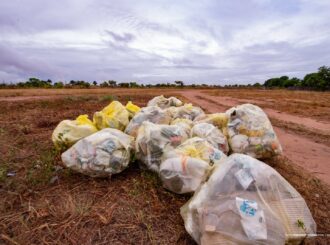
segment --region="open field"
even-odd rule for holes
[[[0,244],[161,244],[195,244],[185,230],[178,210],[190,197],[173,194],[163,189],[156,175],[139,169],[136,163],[120,174],[110,179],[93,179],[62,169],[59,154],[53,150],[50,136],[57,123],[66,118],[73,119],[80,114],[92,114],[106,105],[112,100],[118,100],[125,104],[130,99],[140,106],[144,106],[149,99],[160,94],[176,96],[199,105],[208,112],[223,111],[233,105],[250,101],[263,107],[273,123],[284,148],[284,156],[266,161],[273,167],[297,189],[305,199],[318,226],[318,233],[330,233],[330,161],[330,93],[306,92],[276,90],[272,91],[254,90],[191,90],[169,89],[71,89],[61,90],[51,89],[47,90],[33,89],[23,90],[0,90]],[[306,240],[305,244],[327,244],[327,238],[321,237]]]

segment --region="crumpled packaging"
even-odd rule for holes
[[[214,164],[221,164],[221,163],[226,157],[226,155],[221,151],[215,147],[210,144],[206,139],[203,139],[198,137],[194,137],[185,141],[174,149],[169,151],[164,152],[163,157],[162,155],[162,160],[165,160],[171,158],[183,156],[187,156],[205,161],[206,162],[211,166]]]
[[[158,173],[159,171],[159,167],[161,163],[161,159],[164,152],[171,150],[186,140],[189,136],[182,128],[176,125],[160,125],[149,122],[143,122],[142,126],[139,129],[135,144],[136,156],[142,168],[151,170]]]
[[[110,177],[110,176],[121,172],[128,167],[131,156],[131,152],[134,145],[134,138],[116,129],[106,128],[85,138],[80,140],[69,149],[62,154],[62,161],[66,167],[83,174],[93,177]]]
[[[172,97],[166,98],[162,95],[155,97],[148,102],[147,104],[148,108],[150,106],[157,106],[163,109],[170,107],[176,107],[181,106],[183,105],[182,101],[174,97]]]
[[[308,234],[316,234],[316,225],[306,203],[302,197],[281,175],[268,165],[247,155],[241,154],[232,154],[220,165],[215,166],[208,180],[196,191],[194,195],[180,210],[184,221],[186,230],[194,239],[199,244],[283,244],[286,242],[297,242],[297,245]],[[299,224],[304,224],[304,228]]]
[[[79,140],[92,134],[98,131],[94,124],[93,124],[91,120],[88,119],[88,115],[80,115],[74,120],[64,120],[60,122],[54,130],[52,134],[52,140],[56,148],[61,149],[59,150],[66,149],[75,143]]]
[[[259,159],[271,157],[282,153],[282,148],[280,143],[267,116],[260,107],[250,104],[243,104],[225,111],[229,118],[228,124],[227,125],[228,139],[231,150],[235,153],[243,153]]]
[[[171,107],[167,108],[167,110],[171,115],[173,120],[177,119],[178,118],[183,118],[188,119],[193,121],[195,118],[200,117],[203,115],[204,115],[204,111],[199,107],[194,106],[191,104],[184,104],[183,106],[177,107]]]
[[[227,139],[219,129],[213,125],[209,123],[196,123],[191,130],[191,137],[199,137],[205,139],[213,146],[218,149],[222,151],[223,153],[228,154],[229,150]]]
[[[102,109],[102,111],[96,112],[94,113],[93,120],[94,123],[98,129],[109,128],[114,128],[123,131],[128,124],[129,122],[129,113],[123,105],[118,101],[114,101],[109,104],[109,105]]]
[[[157,106],[151,106],[149,107],[145,107],[140,110],[132,119],[127,126],[124,132],[134,137],[138,136],[137,135],[138,130],[142,123],[146,121],[158,124],[166,124],[168,125],[171,121],[171,116],[167,110],[162,109]]]
[[[159,175],[164,187],[165,188],[175,193],[179,194],[190,193],[195,191],[206,179],[210,172],[212,167],[206,162],[200,159],[187,156],[181,156],[179,157],[169,158],[161,163],[160,168]]]

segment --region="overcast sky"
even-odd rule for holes
[[[162,82],[182,80],[188,83],[237,83],[262,82],[271,77],[285,75],[303,77],[305,73],[316,71],[321,65],[330,65],[330,0],[166,0],[47,0],[0,0],[0,82],[25,80],[30,77],[57,80],[73,80],[100,81],[112,79],[119,81]]]

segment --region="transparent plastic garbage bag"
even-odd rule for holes
[[[74,120],[64,120],[59,123],[54,130],[52,134],[52,140],[56,148],[61,149],[59,150],[66,149],[75,143],[79,140],[92,134],[98,131],[90,119],[88,119],[88,115],[80,115]]]
[[[173,119],[182,118],[188,119],[193,121],[196,118],[200,116],[204,115],[204,111],[199,107],[194,106],[191,104],[184,104],[183,106],[177,107],[171,107],[167,108],[167,110],[171,115]]]
[[[194,137],[199,137],[205,139],[212,145],[220,150],[224,153],[227,154],[229,150],[227,139],[219,129],[213,125],[209,123],[196,123],[191,130],[191,136]]]
[[[227,126],[227,125],[229,118],[227,114],[225,113],[214,113],[212,114],[203,114],[194,119],[194,123],[209,123],[215,126],[222,131],[225,136],[227,134],[224,132],[223,131]]]
[[[180,127],[184,130],[185,130],[186,134],[189,135],[191,134],[191,128],[192,128],[194,124],[192,123],[194,122],[188,119],[182,118],[178,118],[176,119],[171,121],[170,125],[176,125]]]
[[[62,154],[62,160],[65,166],[73,170],[92,177],[109,177],[114,174],[121,173],[126,167],[127,169],[131,156],[131,152],[134,145],[134,138],[116,129],[108,128],[102,130],[79,141]]]
[[[176,157],[185,156],[195,158],[202,160],[206,162],[211,166],[214,164],[220,164],[226,157],[226,156],[222,151],[217,148],[213,146],[205,139],[203,139],[198,137],[194,137],[185,141],[174,149],[166,151],[164,153],[162,157],[162,161],[167,159]]]
[[[182,106],[183,105],[182,101],[174,97],[172,97],[166,98],[162,95],[155,97],[148,102],[147,105],[148,106],[157,106],[163,109],[173,106],[174,107]]]
[[[171,117],[168,111],[162,109],[157,106],[152,106],[148,107],[143,108],[137,113],[135,115],[126,127],[125,132],[126,133],[134,137],[138,136],[137,135],[138,130],[142,123],[146,121],[158,124],[166,124],[168,125],[171,121]]]
[[[181,194],[194,192],[206,179],[212,167],[206,162],[200,159],[184,156],[169,158],[161,163],[159,175],[164,187],[169,190],[175,193]]]
[[[140,160],[140,167],[148,169],[159,173],[159,167],[161,163],[163,153],[173,149],[180,144],[186,140],[189,136],[182,128],[176,125],[162,125],[156,124],[149,122],[144,122],[139,129],[135,144],[136,156],[137,159]]]
[[[282,148],[279,141],[267,116],[260,107],[250,104],[243,104],[225,111],[229,118],[228,124],[227,125],[228,139],[231,150],[235,153],[243,153],[256,158],[268,158],[282,153]]]
[[[221,165],[215,166],[208,180],[196,191],[194,195],[181,209],[181,214],[184,220],[186,230],[194,239],[199,244],[283,244],[286,242],[299,242],[305,237],[306,233],[313,234],[316,232],[316,225],[306,203],[300,194],[275,170],[266,164],[247,155],[241,154],[233,154],[226,159]],[[301,228],[298,223],[303,222],[305,229]]]

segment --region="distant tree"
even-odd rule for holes
[[[104,88],[105,87],[109,87],[109,85],[107,81],[105,81],[101,83],[100,86],[100,87]]]
[[[113,80],[109,80],[108,83],[110,87],[116,87],[117,86],[117,82]]]
[[[182,81],[175,81],[175,84],[178,86],[183,87],[184,86],[184,82]]]
[[[96,86],[97,86],[97,82],[95,81],[93,81],[93,85]]]
[[[63,88],[64,86],[63,82],[59,81],[60,82],[55,82],[53,86],[55,88]]]

